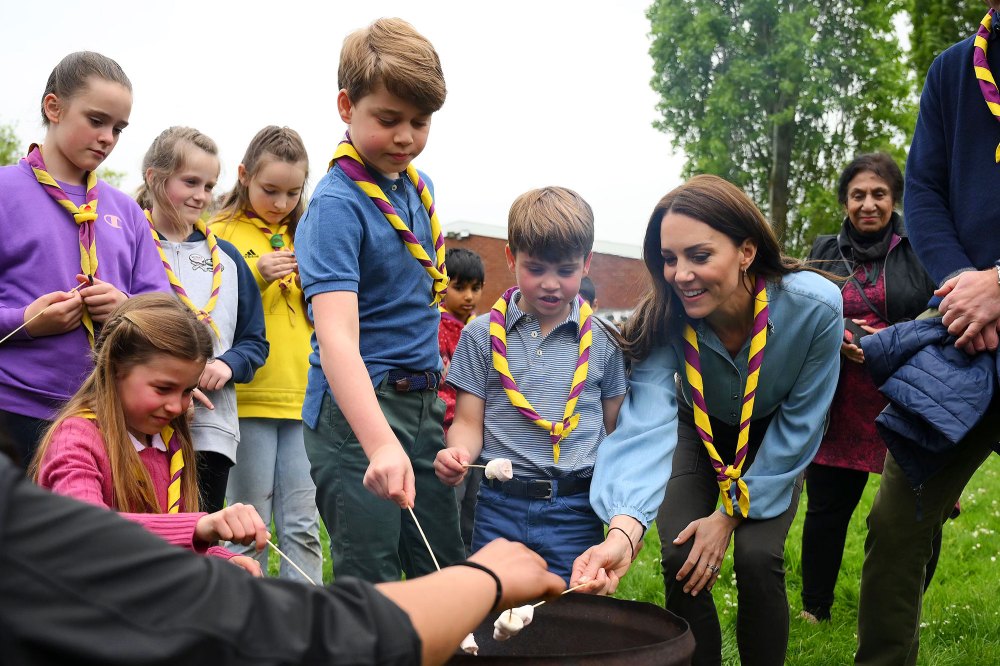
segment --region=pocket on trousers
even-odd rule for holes
[[[325,425],[325,431],[320,434],[326,439],[337,449],[342,449],[347,442],[354,438],[353,431],[345,416],[328,393],[323,400],[320,422]]]
[[[577,516],[592,518],[597,521],[597,517],[590,504],[589,499],[589,493],[580,493],[580,494],[569,496],[562,496],[555,498],[554,502],[568,513]]]

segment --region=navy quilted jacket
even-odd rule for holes
[[[978,422],[990,406],[1000,374],[997,354],[983,352],[972,357],[954,347],[954,336],[949,335],[940,318],[906,321],[861,339],[867,368],[876,385],[890,403],[876,419],[876,426],[893,456],[915,488],[919,488],[931,476],[949,462],[962,439]]]

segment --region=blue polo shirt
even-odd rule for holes
[[[489,329],[490,316],[479,316],[464,328],[448,371],[447,383],[485,400],[484,442],[481,457],[485,462],[499,457],[510,459],[517,478],[542,478],[566,476],[588,477],[592,475],[599,445],[605,437],[602,400],[626,394],[627,386],[622,353],[594,317],[592,321],[592,340],[586,383],[575,407],[580,419],[577,427],[560,443],[560,461],[554,463],[550,434],[523,416],[510,402],[500,382],[500,376],[493,366]],[[539,414],[550,421],[562,421],[579,355],[579,305],[575,301],[567,319],[543,337],[537,318],[521,311],[517,303],[521,292],[516,290],[508,307],[506,320],[508,364],[518,387]]]
[[[322,178],[296,231],[295,238],[297,262],[310,318],[314,319],[311,298],[318,294],[339,291],[357,292],[359,312],[360,352],[374,386],[380,383],[390,369],[432,371],[442,369],[437,340],[440,315],[437,308],[428,306],[432,299],[432,280],[423,267],[408,251],[398,234],[368,196],[339,168],[335,167]],[[431,237],[429,217],[414,186],[405,175],[395,181],[373,172],[374,179],[430,257],[434,257],[434,241]],[[306,426],[316,428],[324,393],[331,391],[321,365],[317,337],[313,332],[308,379],[302,414]],[[421,173],[423,180],[434,193],[431,181]]]

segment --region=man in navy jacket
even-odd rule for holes
[[[1000,123],[988,105],[973,63],[975,37],[957,43],[936,58],[928,72],[920,102],[919,115],[907,162],[904,207],[910,240],[926,270],[939,285],[926,316],[942,315],[949,332],[957,337],[956,346],[969,354],[997,352],[1000,317],[1000,206],[998,202]],[[956,455],[916,489],[912,487],[891,454],[887,456],[881,486],[869,516],[858,620],[858,664],[916,664],[923,583],[934,536],[950,513],[969,479],[986,459],[1000,436],[1000,406],[995,399],[980,422],[958,445]],[[1000,36],[997,29],[1000,0],[989,0],[994,25],[984,43],[990,71],[1000,75]]]

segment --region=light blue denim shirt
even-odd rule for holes
[[[779,284],[768,283],[769,313],[768,337],[755,397],[753,420],[774,413],[754,461],[743,473],[750,495],[749,519],[775,518],[789,507],[794,483],[817,452],[839,375],[843,330],[842,297],[836,285],[816,273],[803,271],[786,275]],[[684,376],[683,347],[679,320],[668,343],[654,348],[650,356],[633,366],[630,378],[630,390],[621,409],[615,431],[606,437],[599,450],[590,497],[594,511],[606,522],[619,513],[632,516],[647,526],[655,517],[664,495],[677,442],[677,405],[675,373],[682,375],[684,399],[690,405],[691,387]],[[732,425],[738,424],[747,372],[749,340],[733,359],[713,331],[703,321],[695,324],[699,344],[706,402],[711,416]]]

